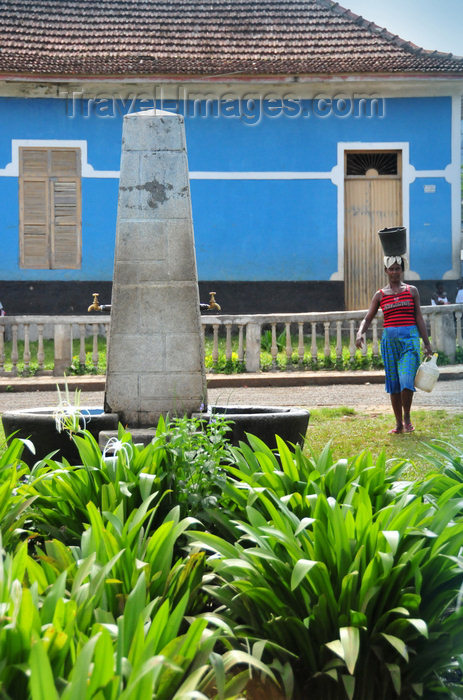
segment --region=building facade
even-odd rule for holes
[[[247,6],[254,22],[273,12],[271,66],[260,55],[256,71],[250,71],[251,56],[242,58],[248,63],[225,76],[217,71],[234,67],[227,50],[237,57],[239,49],[228,35],[214,53],[218,65],[204,62],[205,74],[187,64],[179,76],[173,47],[166,50],[171,62],[160,75],[161,58],[135,75],[124,72],[115,58],[109,69],[99,41],[93,63],[74,65],[66,53],[50,67],[50,46],[38,46],[30,55],[0,57],[0,199],[2,206],[0,274],[0,295],[7,312],[83,312],[95,291],[110,301],[123,114],[153,107],[184,113],[189,163],[198,274],[202,299],[213,288],[224,310],[230,313],[364,308],[383,278],[378,229],[402,224],[408,231],[409,270],[406,277],[421,289],[424,303],[436,280],[445,279],[450,290],[460,276],[461,234],[461,103],[463,60],[422,51],[383,32],[327,0],[282,3],[275,1],[262,3],[260,15]],[[319,29],[309,29],[302,58],[287,60],[295,40],[285,39],[274,23],[292,5],[309,20],[318,19]],[[323,60],[312,55],[320,40],[320,27],[343,32]],[[73,28],[69,2],[55,2],[74,41],[83,34]],[[201,18],[200,5],[190,1],[177,4],[189,8],[205,31],[220,33]],[[135,12],[138,3],[106,2],[120,12]],[[46,37],[50,43],[58,18],[47,15]],[[46,2],[27,2],[34,11],[46,10]],[[366,60],[357,51],[360,38],[365,44]],[[286,41],[284,59],[275,40]],[[134,54],[141,62],[144,48],[138,46]],[[226,16],[236,20],[232,4]],[[89,2],[77,2],[77,13]],[[173,21],[166,18],[164,34]],[[153,12],[164,5],[152,2]]]

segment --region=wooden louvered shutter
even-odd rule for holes
[[[20,167],[19,190],[20,214],[20,263],[22,268],[49,268],[49,244],[48,161],[47,150],[29,149],[20,149]]]
[[[81,200],[80,155],[79,149],[25,149],[20,149],[20,236],[21,266],[29,268],[69,269],[81,267]]]

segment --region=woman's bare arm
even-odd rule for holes
[[[416,287],[410,285],[410,291],[412,295],[414,301],[415,309],[415,314],[416,324],[421,337],[423,341],[425,354],[427,356],[431,356],[433,352],[429,339],[426,327],[420,306],[420,300],[419,293]]]
[[[357,348],[361,348],[364,341],[363,335],[368,329],[379,308],[381,295],[380,291],[377,291],[373,297],[370,306],[366,315],[362,321],[360,325],[359,329],[357,333],[355,344]]]

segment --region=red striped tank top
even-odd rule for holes
[[[406,285],[406,289],[398,295],[393,294],[387,295],[381,290],[381,295],[380,304],[384,317],[384,327],[399,326],[405,326],[416,325],[414,300],[410,290],[409,285]]]

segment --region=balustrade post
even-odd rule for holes
[[[243,324],[239,324],[238,327],[239,331],[238,340],[238,361],[243,363],[244,359],[244,352],[243,331]]]
[[[311,322],[311,356],[313,363],[317,363],[318,361],[317,339],[316,338],[316,322]]]
[[[72,362],[72,327],[70,323],[59,323],[54,325],[54,367],[53,372],[54,376],[59,376],[63,375]]]
[[[271,347],[272,367],[275,371],[277,368],[277,359],[278,353],[277,338],[277,334],[276,332],[277,324],[272,322],[271,327]]]
[[[338,361],[342,361],[342,321],[336,321],[336,357]]]
[[[260,371],[261,332],[261,327],[259,323],[246,323],[246,371],[251,372],[256,372]]]
[[[226,360],[229,361],[232,359],[232,339],[231,335],[232,329],[232,322],[230,321],[226,321],[224,325],[225,325],[226,335]]]
[[[287,368],[291,368],[292,351],[291,334],[291,323],[285,323],[286,350]]]
[[[303,326],[304,326],[303,322],[298,322],[298,363],[301,368],[303,366],[304,354],[305,350],[304,343],[304,335]]]
[[[455,362],[456,346],[456,339],[453,312],[449,313],[442,312],[435,314],[434,325],[434,334],[435,334],[433,343],[434,349],[445,354],[451,362]]]
[[[18,350],[18,325],[13,323],[12,328],[12,351],[11,355],[12,367],[12,374],[15,375],[17,374],[17,366],[19,357]]]
[[[39,370],[43,372],[44,366],[44,361],[45,357],[44,348],[44,324],[38,324],[37,327],[38,340],[37,359]]]
[[[355,356],[356,349],[355,340],[355,321],[350,319],[349,324],[349,349],[350,359],[351,363],[354,360]]]
[[[219,350],[219,324],[213,324],[213,338],[212,359],[214,368],[216,368],[218,362]]]
[[[93,335],[92,358],[92,362],[95,369],[99,368],[98,367],[99,356],[98,347],[98,331],[99,329],[97,324],[95,324],[92,329]]]
[[[30,350],[30,329],[29,324],[24,324],[24,349],[23,356],[24,370],[24,374],[29,374],[29,366],[31,357]]]
[[[79,324],[79,334],[80,338],[79,343],[79,365],[86,365],[86,350],[85,346],[86,324]]]
[[[461,348],[463,348],[462,335],[462,312],[455,312],[456,322],[456,344]]]
[[[323,325],[324,325],[325,341],[324,350],[324,354],[325,358],[329,358],[331,356],[330,339],[330,323],[329,321],[325,321]]]

